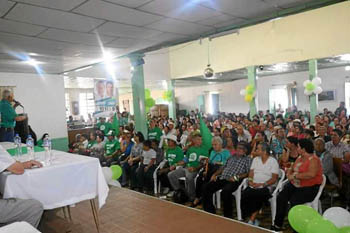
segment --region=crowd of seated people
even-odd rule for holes
[[[292,206],[309,202],[315,198],[325,175],[327,184],[335,185],[343,207],[350,208],[350,133],[349,128],[350,122],[342,102],[334,113],[326,109],[315,117],[314,122],[310,118],[310,113],[299,111],[295,108],[288,108],[285,113],[274,114],[260,111],[253,116],[231,113],[221,113],[215,116],[201,114],[198,110],[173,120],[166,117],[148,117],[148,134],[144,135],[140,132],[134,132],[133,125],[121,127],[117,136],[103,118],[97,125],[97,131],[87,136],[82,134],[71,151],[99,158],[103,167],[118,163],[123,169],[123,174],[120,180],[122,186],[150,194],[156,189],[154,181],[155,177],[161,188],[161,194],[170,198],[180,191],[186,194],[189,206],[195,207],[202,204],[204,210],[211,213],[216,213],[212,195],[221,190],[224,217],[233,218],[233,194],[243,181],[248,185],[242,190],[241,205],[243,219],[252,225],[259,225],[258,216],[259,211],[270,198],[279,181],[282,169],[285,173],[286,184],[278,194],[276,216],[272,227],[276,230],[281,229],[288,209],[288,203]],[[341,181],[333,163],[333,159],[340,159],[343,176]],[[201,132],[202,124],[211,132],[211,144],[207,144],[207,136]]]

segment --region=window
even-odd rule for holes
[[[209,112],[210,114],[217,115],[219,111],[219,94],[215,92],[210,92],[209,95],[209,106],[210,104],[209,109],[210,107]]]
[[[274,107],[274,105],[277,110],[279,107],[280,104],[283,111],[284,111],[288,108],[288,104],[289,100],[287,87],[285,86],[279,86],[269,90],[269,107],[270,111],[273,111]]]
[[[66,114],[66,118],[70,118],[69,117],[71,114],[70,99],[69,93],[65,93],[65,98]]]
[[[88,119],[88,115],[89,113],[92,114],[95,110],[95,105],[93,92],[87,92],[83,93],[79,93],[79,109],[80,115],[84,117],[85,121],[86,120]]]

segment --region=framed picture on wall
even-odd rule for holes
[[[318,101],[335,101],[335,90],[324,90],[323,92],[318,95]]]
[[[72,110],[73,115],[79,115],[79,102],[77,101],[72,101],[73,112]]]

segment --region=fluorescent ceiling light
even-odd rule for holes
[[[84,70],[92,68],[92,66],[86,66],[88,67],[83,67],[75,70],[75,72],[79,72]]]
[[[29,59],[25,61],[25,63],[32,66],[36,66],[43,63],[43,62],[38,61],[34,59]]]
[[[103,58],[104,62],[109,62],[113,60],[114,58],[113,54],[109,52],[103,52]]]
[[[346,71],[350,71],[350,66],[346,66],[345,69]]]
[[[346,61],[350,61],[350,54],[343,54],[345,55],[340,55],[340,59]]]

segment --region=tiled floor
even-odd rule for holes
[[[195,233],[216,233],[235,232],[242,233],[269,232],[262,229],[252,228],[249,226],[220,217],[216,215],[211,215],[198,210],[200,206],[195,210],[181,205],[177,205],[173,203],[125,189],[111,187],[107,202],[100,211],[100,233],[184,233],[188,232]],[[89,200],[75,205],[77,206],[71,209],[73,222],[64,219],[63,210],[46,211],[41,222],[40,230],[44,233],[63,233],[67,232],[74,233],[97,233]],[[265,207],[262,213],[258,216],[262,227],[267,228],[271,227],[271,215],[269,207]],[[324,198],[322,202],[324,210],[330,207],[329,198]],[[287,229],[284,233],[289,233],[294,232],[288,226],[288,222],[286,217],[285,225]],[[336,199],[335,206],[342,206],[340,202]],[[218,215],[222,215],[222,210],[218,210]]]
[[[269,231],[259,228],[254,228],[236,221],[231,220],[215,215],[211,215],[204,212],[158,199],[125,189],[121,189],[112,187],[109,194],[106,205],[100,211],[100,232],[103,233],[189,233],[235,233],[263,233]],[[47,212],[42,221],[41,231],[44,233],[59,233],[63,232],[78,233],[96,233],[97,231],[94,222],[89,201],[85,201],[76,205],[77,206],[71,209],[73,222],[71,223],[63,218],[63,211]]]

